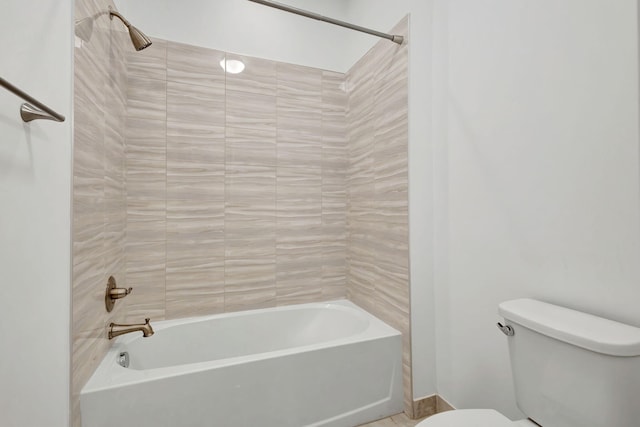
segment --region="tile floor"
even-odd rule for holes
[[[417,420],[412,420],[407,417],[404,413],[396,415],[360,426],[361,427],[414,427],[420,422],[426,418],[422,418]]]

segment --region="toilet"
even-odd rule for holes
[[[474,409],[458,410],[437,414],[419,423],[418,427],[640,427],[640,328],[635,327],[566,308],[531,299],[520,299],[500,303],[498,312],[505,320],[504,325],[498,322],[498,326],[507,337],[517,405],[529,419],[513,421],[496,411],[489,409]]]

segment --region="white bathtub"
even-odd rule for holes
[[[272,427],[339,426],[350,427],[402,412],[401,334],[347,300],[328,303],[308,304],[178,320],[151,322],[156,334],[146,339],[138,332],[119,337],[82,391],[80,396],[83,427]],[[129,353],[130,365],[126,369],[117,363],[121,352]]]

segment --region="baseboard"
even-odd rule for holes
[[[413,401],[413,408],[412,419],[418,419],[433,415],[437,413],[437,395],[432,395],[427,397]]]
[[[436,394],[420,399],[413,401],[413,410],[412,419],[418,419],[427,417],[442,412],[453,410],[456,409],[444,399],[438,395]]]
[[[456,409],[448,402],[440,396],[436,394],[436,412],[439,413],[454,410]]]

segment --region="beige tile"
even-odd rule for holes
[[[157,242],[126,244],[127,285],[133,288],[133,292],[127,297],[128,309],[127,321],[138,322],[147,317],[157,320],[165,319],[166,250],[166,244],[165,239]]]
[[[168,232],[167,251],[166,284],[166,318],[188,317],[224,312],[224,244],[222,240],[217,240],[194,239],[195,227],[189,224],[189,230],[180,229],[180,232]],[[210,227],[205,226],[205,231]]]
[[[128,50],[126,63],[127,69],[127,75],[136,76],[141,78],[159,80],[167,80],[167,42],[160,39],[152,38],[152,45],[141,51]]]
[[[276,216],[276,171],[274,167],[227,164],[225,176],[225,232],[228,239],[249,238],[255,233],[259,233],[255,236],[275,236]]]
[[[339,283],[328,283],[323,279],[322,295],[320,301],[320,302],[327,301],[341,300],[347,298],[346,278],[342,278]]]
[[[118,134],[114,132],[110,135],[105,136],[104,181],[104,190],[105,198],[124,198],[126,194],[125,175],[125,142],[124,135]],[[118,124],[124,131],[124,120]]]
[[[287,228],[298,226],[303,227],[320,226],[322,222],[322,181],[321,170],[317,168],[295,167],[277,167],[277,210],[279,231],[286,232]]]
[[[103,140],[100,136],[104,134],[104,124],[99,122],[101,116],[97,113],[91,114],[86,111],[76,111],[75,116],[76,125],[74,127],[74,151],[73,155],[74,167],[74,195],[79,196],[90,197],[103,196],[104,188],[104,147]]]
[[[276,258],[275,235],[258,237],[238,239],[225,239],[225,307],[226,311],[240,310],[245,303],[254,308],[273,306],[276,302]]]
[[[226,173],[225,177],[226,187],[226,200],[228,204],[234,204],[252,206],[252,199],[271,202],[271,206],[275,215],[276,185],[276,168],[267,166],[239,165],[230,164],[226,166]]]
[[[168,247],[172,242],[183,243],[212,242],[221,244],[215,256],[224,256],[224,205],[216,200],[207,201],[207,200],[186,201],[182,200],[167,200],[166,212],[167,228],[167,235]]]
[[[264,166],[276,167],[277,163],[277,148],[275,126],[272,132],[248,128],[235,128],[227,125],[226,130],[226,164]]]
[[[346,108],[348,100],[347,93],[346,78],[346,74],[329,71],[322,71],[322,105],[324,110],[340,113],[343,116],[346,112]]]
[[[419,400],[414,400],[413,405],[413,413],[414,417],[424,418],[433,415],[437,413],[437,396],[433,395]]]
[[[277,294],[277,305],[280,306],[300,304],[323,301],[323,295],[322,288],[316,281],[310,282],[306,280],[309,276],[301,272],[295,279],[296,283],[284,284],[278,279]],[[286,277],[289,279],[294,279],[289,276]]]
[[[278,98],[277,148],[278,166],[301,167],[312,167],[317,168],[321,166],[323,145],[321,133],[322,125],[322,111],[317,107],[300,103],[289,99]]]
[[[146,164],[142,159],[138,160],[130,158],[127,161],[127,172],[126,176],[127,184],[127,194],[129,199],[146,200],[157,200],[166,198],[166,173],[163,165],[156,167],[152,163]]]
[[[276,129],[276,96],[264,95],[238,91],[227,90],[226,99],[227,104],[226,115],[226,126],[234,128],[245,128],[271,135],[275,133]]]
[[[360,60],[347,75],[348,105],[347,119],[349,132],[348,153],[349,162],[347,179],[348,195],[347,213],[349,231],[347,253],[348,262],[347,293],[353,300],[403,333],[403,378],[405,410],[410,416],[413,412],[411,373],[411,346],[409,328],[410,311],[408,273],[408,213],[407,146],[408,134],[407,109],[408,99],[407,76],[407,48],[381,41]],[[339,156],[340,145],[337,137],[326,140],[324,164],[332,168]],[[340,123],[330,110],[323,115],[323,130],[339,135]],[[339,97],[337,76],[326,76],[327,89],[322,94],[328,98]],[[335,207],[340,210],[340,198],[336,193]]]
[[[379,134],[381,129],[389,128],[400,123],[406,127],[407,119],[407,110],[406,106],[408,95],[407,78],[407,74],[403,73],[391,78],[391,76],[384,76],[378,84],[379,90],[375,93],[374,100],[374,114],[379,118],[375,123],[376,133]]]
[[[347,184],[347,176],[346,172],[340,171],[332,172],[332,170],[327,171],[324,167],[321,175],[322,195],[322,213],[325,221],[334,222],[342,222],[346,221],[348,197]]]
[[[126,228],[127,235],[126,238],[128,244],[137,244],[153,242],[164,242],[166,238],[166,200],[160,200],[144,199],[133,197],[127,199]]]
[[[276,306],[275,265],[275,255],[266,255],[254,258],[225,258],[225,287],[224,291],[225,305],[225,311],[234,311],[261,308]],[[271,246],[268,241],[265,247]]]
[[[279,290],[287,288],[297,288],[301,286],[312,292],[309,288],[314,288],[313,292],[321,292],[322,280],[323,243],[320,228],[300,229],[291,230],[283,236],[283,232],[278,234],[276,243],[277,263],[277,284]],[[279,291],[279,296],[284,294]]]
[[[125,264],[125,254],[124,254],[126,239],[126,201],[123,199],[106,199],[104,217],[105,224],[104,239],[104,264],[106,274],[124,278]]]
[[[278,168],[277,189],[277,229],[276,236],[278,304],[282,305],[321,300],[322,295],[323,252],[325,245],[322,223],[322,206],[321,179],[318,169]]]
[[[227,53],[226,60],[240,60],[245,64],[245,68],[243,72],[238,74],[227,74],[226,79],[226,86],[228,91],[239,91],[248,92],[261,95],[275,96],[277,91],[276,66],[276,62],[269,60],[246,56],[236,55],[231,53]]]
[[[87,111],[88,108],[101,109],[105,107],[102,101],[105,97],[104,88],[107,83],[107,75],[102,70],[106,69],[107,62],[104,56],[88,48],[74,50],[74,99],[75,103],[85,108],[75,109],[74,114],[81,111]],[[80,124],[88,124],[92,122],[81,121]]]
[[[225,241],[248,241],[270,239],[275,243],[276,231],[275,200],[257,199],[251,204],[226,202],[225,213]]]
[[[278,97],[277,102],[278,130],[296,130],[302,133],[312,134],[321,139],[322,119],[322,108],[319,102],[315,100],[309,101],[304,101],[299,99],[286,97]]]
[[[104,251],[105,229],[103,209],[105,202],[101,199],[88,199],[76,197],[74,201],[73,244],[73,285],[72,290],[74,327],[79,331],[84,331],[94,329],[99,321],[95,315],[95,310],[100,304],[100,296],[105,267]]]
[[[181,123],[167,122],[167,160],[173,162],[192,163],[223,164],[225,161],[225,127],[211,125],[211,126],[202,125],[197,126]]]
[[[448,402],[440,396],[436,394],[436,403],[437,413],[455,410],[455,408]]]
[[[174,123],[189,124],[201,126],[216,126],[220,127],[225,125],[225,89],[223,84],[219,84],[210,86],[202,86],[168,81],[166,98],[167,120]]]
[[[171,319],[210,315],[225,312],[224,307],[224,290],[223,286],[213,284],[213,279],[210,269],[193,270],[187,272],[181,271],[173,271],[167,274],[166,318]]]
[[[127,80],[127,97],[128,101],[127,106],[127,113],[128,117],[140,118],[165,121],[167,114],[166,108],[167,98],[167,85],[166,81],[145,78],[131,75]]]
[[[225,239],[225,310],[229,311],[274,306],[276,302],[275,276],[276,271],[276,175],[274,167],[228,164],[226,176]]]
[[[289,97],[297,99],[303,99],[306,101],[315,102],[317,106],[321,99],[322,93],[322,71],[318,69],[283,63],[277,63],[277,83],[278,97]]]
[[[167,198],[171,200],[183,200],[187,202],[194,202],[198,200],[215,200],[219,202],[221,206],[224,202],[224,165],[216,163],[194,162],[196,161],[186,162],[167,160]]]
[[[225,58],[224,52],[211,49],[173,42],[167,42],[167,80],[171,82],[181,83],[192,85],[219,87],[224,87],[225,79],[225,74],[219,62]]]
[[[130,308],[130,316],[143,311],[148,307],[153,308],[154,316],[164,316],[164,305],[166,254],[166,242],[164,220],[164,215],[158,225],[157,235],[154,240],[150,238],[144,239],[129,240],[126,246],[126,261],[127,281],[128,285],[133,287],[134,291],[131,296],[127,298]],[[128,222],[128,235],[130,227]],[[155,223],[149,226],[156,226]]]
[[[132,118],[128,118],[127,122],[126,137],[126,178],[127,194],[129,198],[163,200],[166,196],[166,130],[164,121]]]
[[[348,267],[347,260],[347,239],[346,224],[343,226],[329,231],[327,226],[323,224],[323,233],[324,241],[322,249],[322,294],[324,300],[329,300],[338,299],[346,297],[346,291],[347,271]]]
[[[71,420],[73,426],[80,424],[79,392],[99,363],[109,347],[105,326],[114,316],[125,316],[125,305],[119,304],[112,313],[107,313],[104,304],[104,293],[108,275],[114,274],[120,283],[126,284],[125,275],[124,246],[126,233],[125,142],[125,121],[127,102],[125,47],[126,40],[122,30],[114,32],[108,19],[96,20],[90,40],[74,50],[74,167],[73,200],[72,341]],[[77,1],[75,18],[80,19],[95,15],[107,5],[93,2]]]
[[[225,227],[225,258],[237,260],[247,259],[268,259],[270,263],[275,264],[276,248],[275,237],[275,227],[269,232],[257,235],[250,239],[242,237],[240,238],[233,238],[229,232],[227,227]]]
[[[349,166],[348,128],[346,120],[343,114],[337,113],[331,113],[323,110],[321,123],[322,159],[322,166],[324,171],[333,175],[334,174],[346,173]]]
[[[143,119],[132,117],[128,117],[126,121],[126,129],[125,133],[126,141],[126,153],[127,159],[130,157],[135,158],[148,159],[147,160],[160,163],[166,161],[166,122],[163,120]]]
[[[164,273],[166,265],[166,239],[160,239],[159,241],[147,242],[128,242],[126,246],[126,262],[127,274],[137,274],[142,275],[146,273]],[[162,293],[164,293],[164,278],[162,281]]]

